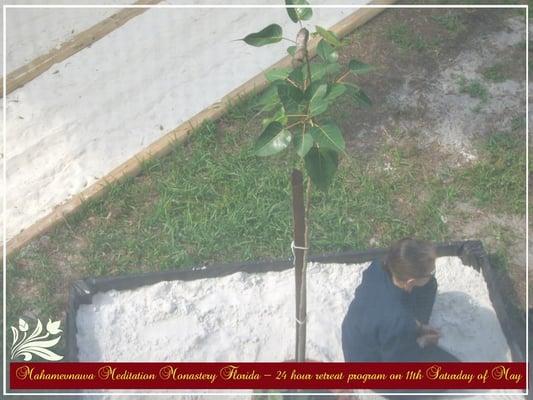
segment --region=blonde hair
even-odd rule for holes
[[[426,277],[433,271],[435,267],[436,251],[435,247],[432,243],[428,241],[409,238],[404,238],[393,243],[390,247],[384,261],[384,268],[392,274],[398,279],[404,281]]]

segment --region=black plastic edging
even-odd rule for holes
[[[186,281],[227,276],[236,272],[259,273],[264,273],[272,271],[282,271],[292,267],[292,259],[258,261],[187,268],[173,271],[155,272],[114,277],[88,278],[74,282],[70,287],[66,320],[66,361],[78,361],[76,315],[80,304],[90,304],[94,294],[111,290],[128,290],[165,281],[181,280]],[[487,283],[490,297],[515,361],[524,361],[525,343],[521,346],[516,339],[516,329],[512,328],[495,278],[486,253],[480,241],[458,241],[436,244],[437,257],[452,256],[459,256],[464,264],[482,272]],[[348,263],[355,264],[368,262],[377,259],[383,259],[388,249],[370,249],[362,251],[349,251],[340,253],[311,256],[308,262],[337,263]]]
[[[488,288],[489,297],[493,306],[502,329],[505,335],[514,361],[525,361],[526,333],[525,326],[510,318],[506,310],[505,304],[502,297],[494,271],[489,263],[488,256],[479,242],[479,248],[475,247],[469,251],[476,254],[476,258],[481,264],[481,270]]]

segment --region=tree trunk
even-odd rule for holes
[[[294,169],[292,173],[293,219],[294,217],[294,259],[295,271],[296,329],[296,361],[301,362],[305,360],[306,328],[306,244],[306,225],[303,182],[303,176],[300,170]]]

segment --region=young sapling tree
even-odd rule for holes
[[[312,18],[313,11],[306,0],[285,0],[288,17],[301,26],[294,40],[283,37],[282,26],[273,23],[259,31],[248,35],[242,39],[248,45],[259,47],[286,40],[293,43],[286,51],[292,56],[291,67],[269,69],[264,75],[271,84],[257,102],[261,112],[270,112],[271,116],[263,120],[263,129],[254,146],[255,154],[262,157],[275,155],[290,150],[295,165],[291,178],[293,202],[294,237],[293,246],[295,270],[296,314],[296,361],[305,361],[306,321],[306,269],[309,246],[309,214],[311,203],[311,189],[314,184],[319,190],[327,190],[332,182],[338,167],[340,153],[345,153],[345,141],[341,130],[334,121],[325,117],[327,109],[346,93],[357,106],[371,106],[370,98],[356,84],[346,81],[347,76],[363,74],[370,71],[373,67],[353,58],[345,68],[339,62],[339,50],[346,44],[333,32],[317,25],[312,35],[302,23]],[[315,46],[318,57],[317,62],[310,63],[310,50]],[[306,178],[306,187],[304,196],[304,174]]]

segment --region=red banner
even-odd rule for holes
[[[500,389],[526,389],[526,363],[319,363],[315,362],[297,363],[159,363],[44,363],[36,362],[32,363],[12,362],[10,366],[10,389],[17,389],[287,389],[449,389],[475,389],[479,390]]]

